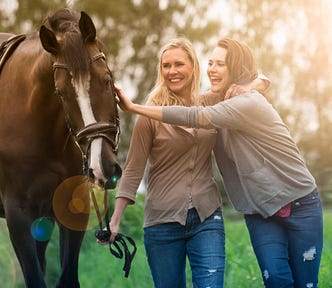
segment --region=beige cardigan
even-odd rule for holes
[[[116,197],[124,197],[135,201],[136,193],[148,162],[148,183],[146,195],[144,227],[170,222],[178,222],[184,225],[186,220],[188,208],[194,205],[202,221],[213,213],[221,204],[221,197],[213,177],[211,157],[211,152],[215,144],[217,133],[215,129],[187,129],[163,123],[140,116],[138,116],[131,138],[131,143]]]

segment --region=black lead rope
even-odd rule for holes
[[[137,248],[135,243],[133,239],[126,235],[120,233],[116,235],[114,242],[110,242],[109,245],[110,252],[116,257],[120,259],[122,259],[124,254],[125,258],[124,267],[123,265],[123,270],[125,273],[125,277],[127,278],[129,274],[131,266],[132,261],[136,253]],[[133,251],[131,253],[126,242],[126,239],[133,247]],[[118,242],[122,245],[125,253],[122,252],[121,248],[118,243]],[[117,250],[117,251],[112,248],[113,244]]]
[[[122,259],[125,255],[125,260],[124,264],[123,269],[126,279],[129,275],[132,262],[137,250],[136,244],[132,238],[122,233],[118,233],[115,238],[113,242],[109,242],[109,249],[112,254],[117,258]],[[100,213],[93,190],[92,189],[91,195],[92,193],[92,198],[96,211],[99,220],[99,224],[100,230],[95,231],[95,235],[98,240],[102,242],[108,242],[111,235],[111,232],[109,226],[109,209],[107,208],[107,204],[105,204],[106,213],[105,216],[105,225],[107,230],[103,230],[102,223],[103,222],[101,218]],[[109,192],[105,191],[104,203],[108,203],[108,193]],[[133,248],[132,252],[131,252],[126,241],[127,240],[129,244],[131,244]],[[112,248],[112,244],[116,248],[114,249]],[[120,246],[122,244],[123,252]]]

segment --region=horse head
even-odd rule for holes
[[[40,28],[39,37],[44,49],[51,54],[54,72],[54,80],[56,93],[61,100],[68,127],[74,138],[75,142],[82,152],[84,167],[84,172],[106,188],[114,188],[117,181],[121,176],[121,169],[116,160],[120,130],[119,125],[119,118],[112,72],[107,65],[105,57],[100,48],[100,43],[96,37],[96,30],[92,20],[86,13],[82,12],[80,16],[67,9],[63,9],[46,20]]]

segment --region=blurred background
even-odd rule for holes
[[[227,1],[223,0],[202,1],[198,0],[79,0],[0,0],[0,30],[19,34],[38,30],[42,21],[49,12],[65,6],[79,11],[83,10],[91,16],[96,26],[98,35],[105,45],[105,51],[110,67],[114,74],[116,81],[134,101],[143,103],[155,80],[159,49],[171,38],[181,35],[188,37],[194,44],[200,58],[202,71],[202,91],[208,90],[209,85],[206,75],[207,57],[219,38],[229,36],[245,42],[254,49],[261,71],[271,79],[271,86],[267,93],[270,100],[281,114],[284,120],[288,125],[299,146],[308,165],[315,176],[324,200],[329,201],[332,187],[332,154],[331,145],[332,135],[331,131],[332,115],[332,57],[330,51],[332,44],[332,3],[328,0],[292,0],[288,1],[246,0]],[[127,113],[121,113],[122,130],[119,156],[122,164],[125,160],[135,116]]]
[[[117,83],[135,102],[142,103],[155,82],[159,49],[169,40],[177,36],[185,36],[192,41],[199,55],[202,73],[202,92],[209,88],[206,72],[208,56],[220,37],[229,36],[245,42],[252,48],[256,56],[261,70],[271,81],[271,86],[267,92],[268,99],[273,104],[289,127],[309,168],[317,180],[324,207],[328,210],[332,203],[332,112],[332,57],[330,52],[332,45],[332,2],[328,0],[291,0],[287,1],[271,0],[208,0],[106,0],[0,0],[0,31],[18,34],[38,31],[42,21],[48,13],[62,7],[69,7],[79,11],[83,10],[91,16],[96,26],[98,36],[105,45],[104,51]],[[135,116],[121,112],[121,137],[119,152],[119,162],[123,165],[126,157]],[[136,208],[130,208],[124,225],[137,228],[137,237],[141,237],[141,222],[144,200],[144,184],[141,199]],[[221,180],[216,171],[216,176],[222,192],[224,194]],[[227,208],[227,197],[223,198]]]

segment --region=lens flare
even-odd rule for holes
[[[99,223],[98,212],[102,220],[104,217],[108,208],[108,203],[104,203],[105,189],[94,183],[84,176],[74,176],[64,180],[57,188],[54,194],[52,203],[54,212],[57,219],[60,223],[71,230],[80,231],[85,231],[96,227]],[[91,195],[92,190],[94,194],[94,201],[91,200]]]
[[[50,240],[51,236],[53,231],[54,225],[49,219],[45,217],[40,217],[42,218],[38,218],[34,221],[33,222],[30,229],[32,236],[38,241],[46,241]]]
[[[111,178],[111,182],[115,184],[117,183],[118,179],[118,177],[116,176],[114,176]]]
[[[80,198],[72,198],[69,203],[68,209],[69,209],[71,213],[75,214],[84,213],[84,209],[85,205],[84,201]]]

